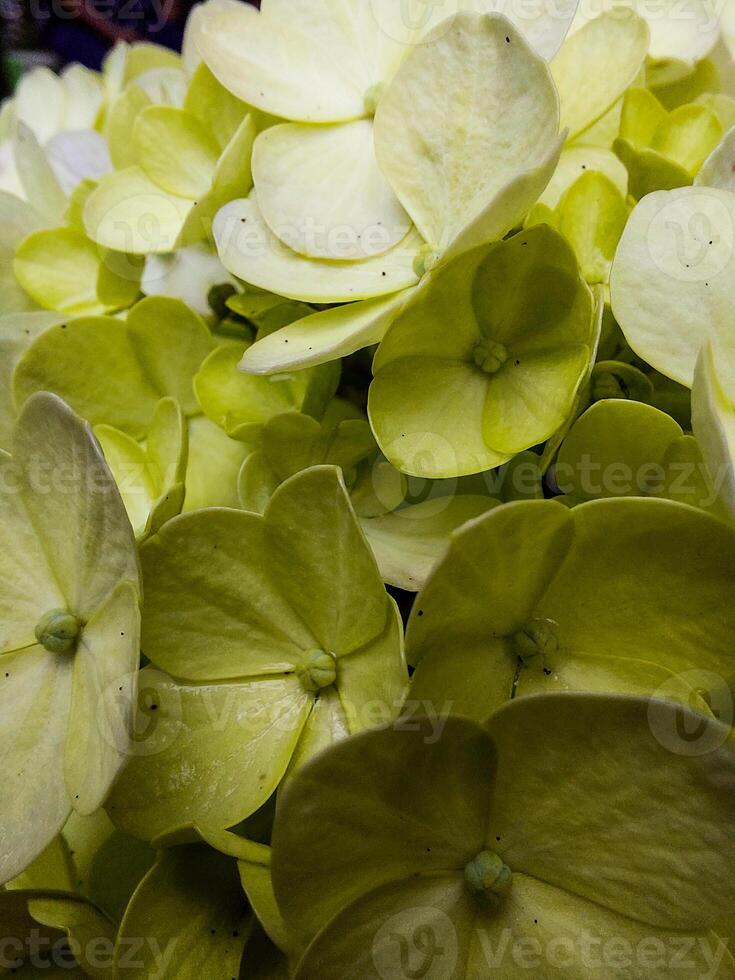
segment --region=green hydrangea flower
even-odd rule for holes
[[[2,574],[0,664],[0,693],[3,743],[2,780],[7,793],[1,816],[0,882],[16,877],[50,843],[72,811],[90,814],[103,803],[126,758],[129,744],[132,701],[136,687],[139,655],[138,566],[133,534],[115,485],[90,431],[58,397],[40,393],[26,402],[13,432],[12,455],[3,454]]]
[[[693,103],[680,106],[668,113],[652,93],[644,88],[631,88],[624,96],[619,136],[614,142],[614,149],[628,170],[630,194],[637,199],[658,190],[665,190],[689,185],[707,158],[723,137],[723,127],[716,113],[705,105]]]
[[[670,500],[621,497],[597,500],[569,509],[554,501],[517,502],[493,510],[457,531],[446,554],[415,601],[407,629],[407,657],[416,668],[410,697],[453,704],[453,711],[482,720],[507,699],[546,690],[575,690],[651,694],[659,690],[709,711],[699,691],[708,691],[713,704],[723,703],[734,683],[726,597],[735,555],[735,529],[702,510]],[[538,657],[529,657],[527,635],[537,644]]]
[[[275,492],[263,516],[226,509],[205,510],[170,521],[141,548],[147,601],[143,645],[150,662],[170,677],[148,668],[141,673],[141,686],[151,686],[152,710],[162,727],[161,750],[133,758],[115,787],[109,806],[110,816],[126,830],[149,839],[194,824],[206,829],[223,830],[238,823],[264,803],[287,774],[326,744],[396,714],[405,692],[406,678],[400,622],[357,522],[338,470],[317,466],[290,479]]]
[[[83,317],[54,324],[40,333],[18,358],[13,375],[13,396],[18,407],[34,392],[47,389],[60,395],[95,426],[102,426],[101,439],[111,454],[113,471],[122,477],[127,466],[124,495],[137,531],[142,532],[150,518],[148,529],[179,508],[182,469],[186,464],[186,509],[216,504],[237,505],[236,478],[248,448],[232,439],[203,415],[192,385],[198,370],[222,339],[214,337],[202,319],[178,300],[154,296],[139,302],[124,320],[111,317]],[[151,447],[134,447],[133,442],[144,442],[161,423],[160,435],[167,445],[159,448],[165,454],[149,469]],[[167,410],[168,422],[156,415],[162,398],[175,400],[185,418],[185,432],[172,406]],[[155,516],[157,500],[163,509]],[[176,350],[176,359],[170,359],[170,350]]]
[[[580,276],[575,256],[564,239],[545,225],[530,228],[499,244],[478,247],[433,271],[385,336],[374,362],[375,379],[369,392],[369,414],[374,433],[385,456],[404,473],[434,478],[451,477],[491,469],[550,437],[566,422],[591,360],[594,329],[594,304],[591,292]]]
[[[699,977],[714,953],[718,977],[732,976],[735,963],[714,927],[733,900],[732,786],[735,760],[728,728],[713,719],[702,723],[701,736],[712,751],[697,757],[677,749],[677,708],[662,701],[591,695],[553,695],[511,702],[495,714],[484,729],[463,718],[449,718],[439,739],[427,719],[361,735],[327,751],[296,774],[278,809],[273,839],[273,875],[276,895],[287,925],[308,947],[293,976],[329,980],[404,980],[408,970],[462,978],[496,976],[516,980],[530,975],[587,980],[592,970],[652,977],[649,960],[639,961],[646,939],[666,951],[677,948],[683,936],[697,938],[682,976]],[[595,939],[594,961],[584,937]],[[683,721],[693,726],[696,719],[684,710]],[[628,952],[622,965],[616,943]]]
[[[377,340],[403,303],[402,291],[414,286],[431,267],[480,243],[498,239],[520,221],[548,181],[559,155],[557,96],[546,63],[529,49],[522,36],[502,17],[466,13],[440,26],[426,42],[413,47],[380,100],[366,150],[363,139],[358,139],[355,151],[365,155],[374,146],[378,164],[406,213],[405,237],[386,251],[351,261],[305,256],[281,242],[261,210],[256,167],[256,189],[247,201],[233,201],[216,216],[214,232],[222,262],[233,274],[260,287],[308,302],[368,302],[323,313],[301,326],[313,359],[339,356]],[[294,363],[291,349],[283,350],[286,338],[279,335],[245,357],[247,368],[259,372]],[[333,212],[331,182],[316,185],[323,199],[309,206],[318,224]],[[391,219],[377,216],[375,222],[340,224],[355,234],[388,227]],[[277,139],[279,127],[263,132],[256,143],[255,161],[261,141]],[[467,73],[470,63],[478,79],[468,99]],[[474,150],[469,157],[463,150],[470,132]],[[363,201],[364,193],[361,187],[347,199]],[[278,225],[303,228],[298,222],[279,220]],[[340,130],[363,125],[359,122],[340,125]],[[425,109],[416,115],[417,98]],[[355,168],[347,159],[348,172]]]
[[[126,141],[125,151],[116,153],[117,170],[102,179],[89,196],[83,210],[84,227],[91,240],[103,247],[138,255],[170,253],[208,237],[213,215],[227,202],[248,192],[251,186],[250,157],[257,126],[246,105],[231,97],[203,66],[199,66],[187,88],[183,107],[160,103],[140,88],[139,80],[129,89],[124,107],[126,133],[120,129],[119,138]],[[118,137],[116,132],[110,136],[111,148]]]

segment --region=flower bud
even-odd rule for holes
[[[43,645],[46,650],[52,653],[74,653],[76,646],[81,624],[73,614],[64,609],[54,609],[45,614],[39,621],[35,629],[35,636],[39,643]]]
[[[492,904],[499,904],[500,899],[509,891],[512,881],[512,871],[495,852],[487,850],[481,852],[466,865],[464,871],[465,882],[471,892],[489,899]]]
[[[295,672],[305,690],[311,692],[316,692],[333,684],[336,680],[337,666],[335,656],[320,649],[307,650],[300,663],[296,668]]]
[[[489,374],[496,373],[505,363],[508,359],[509,353],[507,349],[503,344],[496,342],[489,338],[480,341],[475,347],[473,351],[473,358],[474,362],[480,369]]]
[[[555,653],[558,649],[558,641],[553,622],[547,619],[534,618],[512,637],[513,649],[516,654],[526,666],[539,662],[543,663],[547,655]]]

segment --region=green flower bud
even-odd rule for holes
[[[368,115],[374,115],[377,109],[379,103],[386,89],[386,84],[383,82],[378,82],[367,89],[364,96],[364,102],[365,110]]]
[[[74,653],[81,625],[78,619],[65,609],[54,609],[45,614],[40,620],[35,629],[35,635],[38,642],[42,644],[46,650],[52,653]]]
[[[304,689],[310,692],[316,692],[335,683],[337,670],[337,664],[334,655],[318,648],[306,652],[295,671]]]
[[[481,852],[466,865],[464,871],[465,882],[470,891],[487,899],[493,904],[498,904],[503,896],[509,891],[512,881],[512,871],[495,852],[487,850]]]
[[[475,364],[483,371],[490,374],[496,373],[505,364],[509,357],[509,352],[505,346],[488,338],[478,342],[473,351],[473,359]]]
[[[521,630],[514,634],[512,638],[514,652],[526,666],[543,661],[547,655],[552,654],[558,650],[558,641],[552,620],[534,618]]]

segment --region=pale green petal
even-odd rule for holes
[[[723,139],[707,158],[696,176],[694,181],[695,185],[713,187],[735,192],[735,127],[727,133]]]
[[[667,116],[665,125],[658,127],[651,141],[652,149],[673,160],[686,170],[689,174],[694,175],[723,136],[723,129],[715,113],[706,107],[699,105],[685,105],[677,108]]]
[[[143,437],[159,396],[136,357],[125,322],[111,317],[87,317],[51,326],[39,336],[20,359],[13,378],[13,391],[16,404],[20,407],[33,392],[49,390],[61,396],[81,415],[95,424],[105,423]]]
[[[485,376],[469,362],[431,356],[415,357],[405,356],[381,367],[370,388],[368,405],[371,424],[382,451],[392,464],[408,475],[438,479],[480,472],[503,464],[509,457],[488,446],[483,437],[482,426],[488,385]]]
[[[256,197],[253,193],[249,199],[235,200],[221,209],[215,218],[213,231],[219,254],[224,266],[234,275],[248,283],[278,294],[307,302],[330,303],[346,302],[394,293],[417,282],[418,277],[414,269],[414,261],[423,243],[417,232],[411,231],[402,242],[384,254],[358,262],[342,262],[308,259],[287,248],[271,233],[258,208]]]
[[[148,657],[158,666],[177,676],[199,680],[277,674],[293,668],[300,658],[300,651],[319,646],[314,635],[290,608],[282,590],[283,586],[268,573],[272,563],[264,519],[248,513],[213,509],[188,514],[167,523],[141,547],[141,557],[146,584],[146,615],[143,625],[143,647]],[[179,641],[182,633],[187,637],[185,646]]]
[[[249,7],[230,4],[208,4],[198,17],[197,46],[201,56],[224,87],[244,101],[274,115],[307,122],[329,122],[360,117],[365,113],[364,97],[370,85],[380,81],[380,77],[365,77],[354,51],[348,47],[337,18],[330,18],[328,5],[309,3],[283,13],[261,14]],[[350,2],[348,9],[358,6]]]
[[[137,162],[137,147],[131,136],[136,118],[147,107],[151,105],[151,100],[141,88],[136,85],[131,85],[112,102],[108,109],[105,120],[104,131],[112,162],[117,170],[133,167]]]
[[[142,300],[130,312],[127,318],[127,326],[132,345],[146,375],[162,395],[171,395],[180,405],[186,415],[197,414],[199,409],[193,389],[192,378],[214,345],[210,332],[202,318],[179,300],[165,297],[151,297]],[[176,350],[175,359],[170,355]]]
[[[241,124],[250,107],[228,92],[217,80],[204,63],[200,63],[192,74],[184,105],[186,112],[191,114],[213,135],[221,150],[225,148]],[[192,12],[186,27],[188,32],[192,21],[196,23],[202,12],[199,7],[197,12]]]
[[[255,122],[251,114],[247,114],[219,158],[214,171],[211,189],[197,202],[187,218],[182,234],[182,241],[187,242],[195,242],[205,237],[211,239],[213,221],[218,211],[231,201],[242,198],[252,189],[252,178],[250,164],[253,144],[256,134]]]
[[[724,599],[728,580],[735,567],[735,530],[701,510],[666,500],[620,498],[588,502],[572,510],[575,536],[566,558],[538,606],[535,616],[553,620],[559,644],[558,671],[563,683],[565,662],[572,662],[576,654],[606,659],[611,675],[603,688],[611,689],[616,658],[625,661],[643,660],[658,668],[663,684],[665,672],[701,671],[698,686],[709,691],[718,677],[711,698],[721,696],[722,684],[732,686],[735,676],[728,638],[733,618]],[[557,667],[556,654],[549,654],[547,667]]]
[[[193,206],[192,201],[163,191],[138,167],[132,166],[105,177],[88,199],[84,209],[85,228],[90,238],[99,244],[118,251],[134,254],[168,253],[176,248],[186,220]]]
[[[308,257],[341,260],[360,260],[382,253],[400,243],[412,224],[378,166],[373,141],[373,126],[370,120],[357,120],[350,123],[329,126],[281,125],[266,129],[256,140],[253,152],[253,174],[260,210],[272,232],[290,248]],[[329,159],[329,168],[325,169],[324,160]]]
[[[613,399],[596,402],[573,425],[561,446],[555,468],[555,480],[562,490],[584,500],[599,497],[655,494],[657,486],[661,490],[664,472],[662,465],[667,451],[674,441],[682,436],[682,429],[671,417],[649,405],[623,399]]]
[[[125,322],[111,317],[81,318],[51,328],[41,335],[21,358],[14,374],[14,398],[19,406],[34,391],[51,390],[62,396],[83,416],[95,424],[109,424],[139,438],[144,438],[160,398],[168,394],[176,399],[188,415],[199,411],[191,380],[214,343],[203,320],[179,300],[161,297],[143,299],[131,310]],[[175,360],[170,357],[171,349],[178,351]]]
[[[64,742],[71,698],[72,664],[69,658],[52,654],[38,646],[0,659],[0,740],[4,748],[0,760],[0,774],[5,800],[0,816],[0,882],[6,882],[20,873],[42,852],[61,829],[71,808],[63,777]]]
[[[75,952],[75,958],[84,969],[86,974],[94,980],[108,980],[110,974],[109,967],[105,962],[104,945],[109,948],[114,941],[116,930],[109,918],[91,904],[77,897],[45,895],[31,898],[28,904],[29,913],[40,924],[60,931],[68,938],[70,949]]]
[[[106,308],[99,300],[97,290],[100,267],[100,249],[81,232],[69,227],[39,231],[26,238],[17,249],[13,267],[17,280],[29,295],[42,307],[74,315],[91,315],[105,312]]]
[[[293,938],[289,934],[278,908],[273,890],[271,870],[271,850],[268,846],[243,840],[241,853],[238,857],[238,868],[242,885],[247,895],[249,902],[265,931],[278,948],[288,952],[294,945]]]
[[[179,55],[167,48],[153,43],[143,42],[135,42],[126,47],[126,55],[124,68],[125,74],[125,81],[130,82],[144,74],[158,69],[175,70],[180,68],[181,62]]]
[[[289,769],[285,776],[279,794],[287,784],[290,774],[297,770],[313,756],[327,748],[335,742],[346,738],[351,734],[344,702],[344,695],[338,694],[335,687],[325,689],[314,702],[312,709],[301,732],[299,741],[290,760]],[[362,699],[356,704],[348,702],[346,706],[352,718],[359,719],[359,711],[363,706]],[[364,727],[358,724],[355,729]],[[378,720],[384,721],[384,716]]]
[[[121,499],[101,452],[88,427],[56,396],[42,392],[30,398],[21,411],[14,435],[13,458],[23,471],[23,499],[52,570],[66,599],[66,607],[86,622],[113,588],[123,579],[138,585],[138,567],[133,534]],[[39,475],[36,467],[40,459],[43,464]]]
[[[692,391],[692,427],[699,443],[713,483],[729,514],[735,514],[735,410],[731,401],[726,395],[717,377],[716,364],[712,345],[708,343],[703,346],[696,366]]]
[[[263,514],[272,495],[280,484],[281,479],[270,464],[263,451],[255,450],[248,455],[244,462],[238,475],[237,487],[239,504],[245,510],[255,513]]]
[[[697,949],[681,974],[691,980],[701,975],[710,951],[705,931],[732,902],[730,822],[732,818],[733,751],[726,726],[713,721],[704,729],[721,747],[695,761],[664,743],[679,717],[688,726],[695,718],[661,702],[633,699],[558,696],[513,702],[491,720],[489,734],[460,718],[449,718],[438,743],[428,718],[406,729],[372,732],[339,745],[300,772],[282,798],[275,825],[272,862],[275,891],[287,924],[305,941],[317,936],[296,974],[299,978],[402,978],[407,963],[439,965],[440,975],[471,979],[496,975],[518,980],[528,974],[528,937],[539,937],[531,970],[542,964],[544,978],[587,980],[590,960],[583,936],[594,935],[604,950],[623,940],[631,946],[630,964],[646,939],[657,939],[657,949],[676,947],[691,936]],[[492,849],[514,873],[507,890],[490,906],[467,888],[463,873],[466,863],[484,849]],[[715,971],[720,980],[732,976],[732,961],[719,959]],[[549,770],[566,774],[562,791],[548,777]],[[636,976],[654,976],[648,966],[635,967]],[[564,936],[563,967],[554,951]],[[701,848],[702,835],[717,842],[716,848]]]
[[[483,437],[487,445],[500,455],[509,457],[549,438],[560,429],[573,410],[577,392],[590,363],[590,349],[582,344],[566,341],[557,346],[525,351],[519,342],[515,352],[518,356],[510,369],[498,372],[497,378],[488,385],[482,420]]]
[[[65,752],[65,781],[75,810],[84,816],[93,813],[104,803],[112,784],[132,750],[132,710],[135,700],[140,648],[140,629],[139,596],[134,586],[127,582],[120,585],[95,612],[84,627],[75,653],[72,698]]]
[[[190,419],[188,429],[189,445],[188,462],[185,479],[186,491],[183,510],[191,511],[210,506],[238,507],[237,486],[238,473],[249,450],[246,445],[230,438],[221,428],[204,416],[197,416]]]
[[[628,175],[622,163],[610,150],[595,146],[573,145],[565,148],[561,155],[556,169],[539,200],[550,207],[555,207],[563,194],[580,176],[589,171],[600,173],[609,178],[624,197],[627,192]]]
[[[13,144],[16,168],[21,180],[26,196],[36,210],[43,215],[49,225],[60,224],[66,205],[66,198],[58,182],[45,153],[32,131],[20,121],[17,126],[17,130]]]
[[[143,842],[130,836],[115,828],[104,810],[100,809],[93,815],[83,817],[73,811],[64,827],[61,839],[66,841],[72,854],[76,889],[110,917],[116,923],[121,920],[134,890],[155,860],[155,852]]]
[[[46,67],[42,67],[27,73],[19,82],[14,99],[16,114],[18,119],[32,129],[39,142],[44,143],[63,127],[66,102],[64,88],[58,76]]]
[[[584,25],[591,16],[596,16],[600,10],[610,11],[620,16],[621,10],[628,6],[645,20],[650,31],[650,57],[654,63],[658,61],[664,69],[668,66],[675,78],[688,74],[697,62],[707,55],[716,43],[719,33],[718,11],[714,11],[704,0],[686,0],[684,4],[671,0],[652,5],[641,0],[626,0],[626,4],[619,4],[611,0],[604,0],[590,8],[580,4],[572,31]]]
[[[164,851],[134,894],[120,929],[116,950],[116,975],[130,976],[132,980],[150,980],[157,976],[180,980],[199,980],[204,976],[227,978],[238,976],[244,947],[249,935],[247,904],[238,879],[236,866],[233,861],[204,846],[195,845]],[[129,952],[140,943],[139,937],[147,937],[133,958]]]
[[[195,824],[221,831],[241,821],[265,802],[278,785],[285,772],[314,699],[304,690],[295,675],[247,680],[192,684],[180,683],[149,667],[140,673],[136,750],[116,783],[106,807],[115,825],[146,840]]]
[[[179,197],[195,201],[209,190],[219,154],[219,148],[213,137],[196,117],[182,110],[167,106],[149,106],[137,116],[132,135],[136,148],[137,162],[151,181],[163,190]]]
[[[613,312],[628,342],[637,354],[663,374],[687,386],[691,386],[694,368],[701,344],[713,330],[727,330],[735,300],[735,195],[713,188],[696,187],[652,194],[637,204],[623,234],[611,272],[611,296]]]
[[[179,108],[183,105],[186,95],[188,78],[180,67],[160,67],[145,71],[135,77],[135,85],[141,88],[154,104]]]
[[[276,490],[266,512],[268,563],[275,581],[281,583],[293,609],[310,627],[319,647],[340,657],[351,653],[383,633],[390,614],[381,577],[348,498],[341,473],[335,467],[321,466],[312,468],[289,479]],[[329,561],[323,558],[328,547]]]
[[[64,68],[59,75],[65,95],[64,130],[81,130],[93,128],[98,117],[103,102],[102,79],[98,73],[75,63]]]
[[[702,737],[715,739],[708,754],[694,758],[677,748],[677,726],[692,722],[675,706],[645,699],[580,696],[562,698],[554,696],[518,701],[502,709],[487,723],[499,755],[488,833],[489,840],[501,839],[497,851],[511,868],[592,901],[619,914],[664,929],[703,930],[715,922],[723,907],[733,906],[733,880],[727,869],[734,856],[729,826],[732,815],[731,787],[735,781],[735,753],[722,723],[702,721]],[[549,771],[559,775],[550,783]]]
[[[502,188],[473,221],[464,227],[453,240],[443,257],[445,261],[478,245],[501,239],[510,231],[517,227],[544,190],[558,165],[564,139],[561,135],[551,146],[540,163],[535,168],[521,173]]]
[[[107,463],[118,487],[137,540],[144,536],[153,503],[157,496],[157,489],[153,475],[150,470],[144,445],[120,430],[108,425],[102,424],[94,427],[94,434],[101,446]]]
[[[157,407],[146,439],[146,452],[149,471],[153,477],[156,494],[145,530],[146,534],[154,532],[168,520],[181,512],[185,493],[185,479],[188,462],[188,434],[185,421],[179,404],[173,398],[163,398]]]
[[[30,311],[36,308],[36,305],[16,280],[13,268],[13,260],[16,248],[27,236],[39,230],[43,225],[43,219],[29,204],[10,194],[0,191],[0,315]]]
[[[423,694],[453,701],[458,711],[482,719],[509,697],[518,661],[505,639],[523,628],[533,617],[535,609],[572,540],[573,528],[570,512],[557,503],[545,501],[522,501],[496,508],[457,531],[443,560],[437,565],[414,605],[407,632],[407,653],[409,662],[417,666],[417,688]]]
[[[498,503],[490,498],[468,495],[441,498],[407,506],[379,517],[361,519],[361,525],[376,558],[383,580],[388,584],[410,591],[417,591],[424,586],[432,568],[442,556],[448,545],[451,533],[468,520],[477,517]]]
[[[38,336],[51,327],[60,324],[65,319],[63,315],[40,311],[5,315],[0,318],[0,448],[9,449],[12,437],[12,431],[16,414],[12,388],[12,377],[17,363],[24,352]]]
[[[387,328],[413,293],[409,288],[388,297],[339,306],[310,315],[258,340],[246,350],[241,362],[241,369],[256,374],[265,374],[290,368],[316,365],[351,354],[358,350],[379,342],[383,337]]]
[[[119,312],[131,306],[140,296],[140,285],[144,264],[142,257],[129,255],[105,249],[99,249],[100,260],[96,288],[98,300],[105,310],[111,313]],[[78,227],[82,227],[81,220]]]
[[[574,139],[606,113],[619,99],[636,78],[644,64],[648,49],[649,33],[645,21],[636,16],[621,16],[619,11],[597,17],[567,39],[552,64],[552,74],[558,88],[561,107],[561,127],[569,130],[569,138]]]
[[[238,366],[241,359],[241,346],[220,346],[205,360],[195,378],[194,385],[199,404],[208,417],[233,437],[245,436],[251,427],[265,423],[272,417],[290,411],[306,410],[305,401],[318,373],[333,372],[321,367],[263,377],[258,377],[238,371]]]
[[[431,40],[414,48],[380,103],[374,120],[377,159],[416,226],[432,248],[443,250],[512,179],[540,164],[556,140],[558,128],[558,102],[546,64],[532,53],[521,36],[503,18],[460,13],[448,26],[439,28]]]
[[[51,889],[61,891],[73,891],[77,885],[74,879],[75,869],[67,843],[62,835],[57,835],[45,850],[18,876],[5,884],[5,890],[38,890]]]
[[[286,922],[300,940],[307,941],[350,901],[377,887],[418,874],[419,890],[422,877],[443,881],[439,873],[460,868],[483,847],[490,796],[489,773],[493,764],[493,745],[483,731],[465,719],[449,719],[444,737],[431,739],[426,721],[417,720],[401,732],[390,729],[366,733],[344,742],[294,775],[280,803],[280,812],[300,815],[294,819],[277,819],[273,839],[272,869],[276,896]],[[400,778],[395,771],[400,759]]]
[[[589,284],[607,283],[616,248],[629,216],[629,209],[624,196],[610,179],[603,174],[591,172],[582,175],[567,190],[558,204],[558,229],[569,241],[575,250],[583,277]]]

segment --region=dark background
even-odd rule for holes
[[[74,61],[98,70],[107,51],[117,41],[149,41],[180,50],[186,18],[196,0],[0,0],[0,54],[2,69],[0,73],[0,97],[8,95],[22,72],[39,64],[57,68]]]

